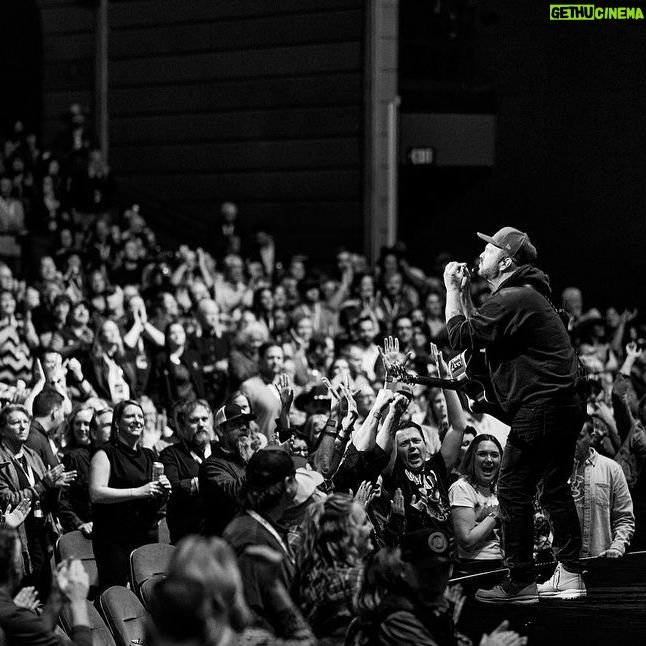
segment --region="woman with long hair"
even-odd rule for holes
[[[112,585],[125,585],[129,577],[129,557],[132,550],[144,544],[157,541],[157,523],[159,511],[172,489],[166,475],[154,476],[153,472],[154,452],[139,445],[139,438],[144,428],[144,415],[140,404],[131,400],[124,400],[114,408],[110,442],[96,451],[91,460],[89,489],[93,515],[93,527],[92,536],[99,577],[99,586],[102,590]]]
[[[457,592],[446,588],[452,573],[452,560],[449,555],[449,539],[445,534],[426,528],[405,535],[401,550],[384,548],[368,559],[361,587],[356,599],[357,618],[349,628],[345,644],[352,646],[390,646],[394,644],[412,644],[419,646],[454,645],[472,642],[456,631],[462,600]],[[484,634],[479,642],[480,646],[526,646],[527,638],[509,630],[506,620],[489,634]]]
[[[200,355],[187,347],[187,336],[184,326],[178,322],[172,322],[167,325],[165,332],[165,352],[158,356],[155,371],[155,387],[151,387],[151,392],[158,408],[170,410],[176,401],[191,401],[197,398],[204,398],[205,393]]]
[[[138,391],[137,374],[134,358],[124,347],[122,336],[116,323],[109,319],[105,319],[99,326],[91,353],[91,363],[92,369],[88,376],[98,395],[114,404],[141,395]]]
[[[304,522],[303,537],[297,559],[298,573],[294,583],[294,593],[305,616],[321,644],[342,644],[347,626],[353,615],[353,600],[359,589],[365,558],[372,549],[371,533],[373,528],[362,506],[346,494],[335,494],[312,505]]]
[[[63,433],[66,451],[62,461],[67,471],[76,471],[77,476],[67,489],[62,490],[59,502],[59,513],[62,526],[65,531],[80,530],[85,536],[90,537],[92,533],[92,520],[89,490],[90,456],[93,449],[93,439],[91,433],[91,427],[94,414],[94,409],[86,404],[77,404],[65,422]]]
[[[472,573],[498,567],[502,562],[502,554],[499,529],[500,523],[498,503],[495,488],[500,468],[502,448],[496,437],[488,434],[476,435],[464,455],[462,469],[463,475],[449,488],[449,499],[451,507],[451,514],[461,565],[461,570]]]
[[[212,412],[205,400],[199,399],[184,404],[180,404],[176,414],[178,443],[169,446],[162,451],[159,458],[164,467],[172,488],[172,493],[168,503],[167,514],[167,521],[170,533],[171,543],[175,544],[186,535],[201,533],[204,515],[202,498],[199,493],[198,478],[199,467],[211,454],[215,437]]]
[[[210,602],[211,616],[208,646],[270,646],[308,646],[316,643],[314,636],[277,576],[266,576],[272,583],[265,592],[270,597],[271,607],[279,619],[281,637],[277,637],[264,628],[254,627],[255,619],[245,600],[242,580],[233,550],[223,539],[188,536],[180,541],[173,554],[167,572],[169,580],[181,579],[196,582],[202,585],[205,598]],[[281,556],[266,546],[251,546],[246,549],[257,560],[258,568],[266,570],[268,574],[280,566]],[[158,593],[155,589],[153,600]]]

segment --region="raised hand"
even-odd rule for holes
[[[626,348],[627,358],[634,360],[641,358],[643,355],[643,348],[640,348],[635,341],[631,341],[631,342],[627,344]]]
[[[75,377],[76,381],[81,382],[83,378],[82,366],[78,359],[72,357],[64,362],[64,367]]]
[[[357,493],[354,497],[354,500],[362,506],[365,511],[376,494],[376,490],[370,481],[363,481],[359,487]]]
[[[430,343],[430,355],[437,369],[438,375],[440,378],[447,377],[451,378],[451,374],[447,364],[444,359],[441,351],[440,351],[435,343]]]
[[[394,493],[393,498],[391,502],[391,514],[396,514],[401,516],[405,516],[405,510],[404,499],[403,494],[401,488],[397,488]]]
[[[401,376],[407,363],[409,362],[413,355],[412,351],[405,355],[400,351],[399,340],[391,336],[384,338],[384,345],[383,350],[379,345],[378,347],[385,370],[388,376],[396,378]]]
[[[46,378],[42,364],[40,359],[36,359],[34,366],[34,383],[46,383]]]
[[[358,411],[357,404],[349,387],[345,383],[340,383],[339,388],[346,401],[347,405],[347,409],[346,418],[354,417],[354,418],[358,417]]]
[[[328,391],[332,399],[331,404],[331,412],[338,414],[340,410],[341,406],[342,395],[332,383],[326,377],[322,377],[321,380],[323,384],[327,387]]]
[[[405,412],[408,407],[410,403],[410,398],[403,394],[398,393],[391,402],[390,406],[395,414],[401,415]]]
[[[274,385],[278,392],[281,402],[282,408],[287,411],[289,411],[292,405],[294,397],[294,392],[289,380],[289,376],[285,373],[281,373],[278,378],[277,382]]]

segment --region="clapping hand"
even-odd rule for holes
[[[4,516],[4,523],[14,529],[18,528],[24,521],[30,512],[31,510],[31,500],[28,498],[23,498],[18,504],[15,509],[12,510],[11,504],[8,504]]]
[[[15,605],[19,607],[27,609],[35,613],[41,606],[37,592],[34,586],[29,586],[21,589],[13,599]]]
[[[80,560],[76,559],[66,559],[57,567],[55,575],[55,581],[58,588],[67,598],[71,603],[78,602],[85,602],[89,588],[89,577]]]
[[[457,625],[466,599],[466,597],[463,593],[463,587],[459,583],[454,585],[450,585],[445,588],[444,595],[445,598],[453,608],[453,621],[454,625]]]
[[[50,488],[61,488],[66,487],[77,477],[77,470],[69,471],[64,471],[64,465],[60,464],[48,469],[43,478],[43,482]]]
[[[509,620],[504,620],[491,634],[482,636],[480,646],[525,646],[528,642],[528,638],[525,636],[521,636],[514,631],[508,630],[509,624]]]

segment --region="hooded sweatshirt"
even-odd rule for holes
[[[510,418],[523,406],[537,406],[571,402],[574,397],[578,371],[578,362],[566,329],[558,314],[547,299],[551,291],[547,275],[532,265],[524,265],[510,276],[468,320],[462,315],[451,318],[447,324],[451,347],[457,350],[478,350],[484,347],[495,394],[500,405]]]

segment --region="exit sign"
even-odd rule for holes
[[[414,147],[408,149],[407,156],[408,161],[413,165],[431,165],[434,163],[435,155],[434,147]]]

